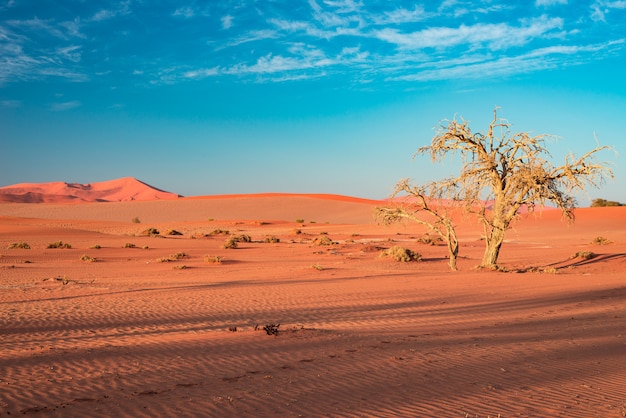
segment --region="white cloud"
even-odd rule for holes
[[[81,54],[79,51],[81,47],[76,45],[72,45],[74,46],[70,46],[62,48],[57,48],[56,52],[63,58],[73,62],[79,62],[81,59]]]
[[[562,4],[567,4],[568,0],[536,0],[534,4],[538,7],[547,7]]]
[[[195,16],[196,12],[193,8],[186,6],[185,7],[181,7],[175,10],[172,14],[174,16],[181,17],[190,18]]]
[[[429,28],[420,31],[409,33],[403,33],[396,29],[388,28],[374,31],[373,36],[377,39],[391,43],[403,48],[411,49],[434,48],[447,48],[462,45],[467,45],[472,48],[489,47],[495,49],[499,49],[527,44],[532,39],[547,36],[550,32],[562,29],[563,23],[562,18],[550,18],[544,16],[530,20],[520,27],[513,27],[506,23],[481,23],[470,26],[462,25],[456,28],[443,27]]]
[[[1,101],[0,102],[0,106],[4,107],[5,108],[17,108],[22,106],[22,101],[18,100],[3,100]]]
[[[82,105],[79,101],[69,101],[67,102],[59,102],[50,104],[49,110],[53,111],[64,111],[76,108]]]
[[[233,16],[229,15],[226,15],[221,18],[222,28],[225,29],[229,29],[232,27],[233,23]]]
[[[212,76],[218,75],[219,73],[219,69],[218,67],[214,67],[212,68],[206,68],[189,71],[185,72],[183,75],[184,78],[196,79],[200,79]]]

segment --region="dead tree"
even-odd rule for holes
[[[498,117],[496,108],[486,133],[473,133],[466,121],[451,120],[443,123],[429,146],[421,147],[415,154],[429,154],[433,163],[451,155],[460,154],[463,163],[459,176],[435,182],[435,188],[441,196],[463,202],[467,211],[477,214],[484,228],[486,246],[480,267],[496,268],[498,259],[505,234],[523,206],[531,211],[550,202],[556,205],[567,219],[574,220],[573,209],[577,206],[573,194],[591,187],[599,187],[607,177],[613,178],[613,174],[607,163],[596,161],[598,152],[612,148],[599,145],[579,158],[571,154],[567,156],[563,165],[555,166],[546,158],[551,157],[545,145],[548,140],[556,140],[552,135],[532,136],[525,132],[511,133],[511,123]]]
[[[397,184],[392,196],[394,197],[405,192],[408,197],[404,202],[397,203],[375,209],[377,219],[382,223],[387,225],[398,222],[405,221],[412,221],[425,226],[438,235],[447,245],[449,256],[449,265],[453,272],[457,270],[457,260],[459,249],[459,243],[456,234],[454,224],[450,218],[448,212],[451,206],[442,206],[435,208],[431,206],[427,197],[428,191],[433,191],[428,187],[419,187],[410,185],[408,179],[403,179]],[[426,213],[428,219],[421,218],[420,213]]]

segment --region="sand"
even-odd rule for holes
[[[626,409],[626,207],[577,209],[573,226],[561,221],[557,210],[522,219],[508,233],[499,262],[511,272],[476,271],[484,248],[479,225],[470,219],[458,219],[461,249],[458,272],[448,271],[445,247],[417,243],[425,230],[418,225],[378,226],[371,217],[375,202],[334,196],[290,195],[251,195],[72,205],[0,203],[0,416],[113,417],[246,417],[269,416],[392,417],[403,416],[446,417],[623,417]],[[422,254],[423,262],[401,263],[379,257],[380,249],[400,244]],[[240,242],[237,249],[222,248],[229,235],[211,233],[217,230],[250,236],[252,242]],[[59,240],[72,245],[70,249],[47,249],[48,244]],[[327,236],[336,243],[326,246],[313,245],[314,238]],[[570,257],[585,250],[597,254],[591,260]],[[27,242],[31,249],[6,249],[14,242]],[[158,228],[161,236],[141,236],[146,228]],[[603,245],[591,243],[599,235],[613,242]],[[206,256],[220,256],[221,263],[205,262]],[[263,242],[268,235],[280,238],[280,242]],[[175,229],[183,235],[165,235]]]

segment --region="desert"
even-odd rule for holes
[[[459,271],[449,271],[445,246],[418,242],[428,231],[417,224],[379,225],[373,217],[374,208],[387,202],[345,196],[277,193],[192,197],[181,197],[161,191],[149,193],[145,184],[127,179],[110,187],[80,187],[80,197],[70,197],[58,183],[30,193],[23,184],[20,198],[5,198],[0,207],[0,415],[70,417],[197,417],[318,416],[341,417],[626,417],[626,207],[578,208],[574,224],[562,220],[558,209],[523,215],[507,234],[500,261],[504,271],[476,269],[484,248],[481,226],[471,217],[458,217]],[[382,251],[398,244],[421,254],[420,262],[400,262],[380,256]]]

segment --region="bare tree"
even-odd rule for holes
[[[450,267],[453,271],[457,271],[457,260],[459,249],[459,244],[454,225],[449,216],[448,211],[452,206],[442,206],[435,208],[430,205],[427,196],[433,196],[434,192],[433,188],[435,184],[419,187],[411,185],[408,179],[402,179],[396,186],[392,196],[395,197],[399,194],[406,193],[409,198],[399,204],[394,204],[384,207],[376,207],[375,212],[376,218],[382,223],[387,225],[398,222],[409,220],[426,226],[432,231],[436,233],[447,244],[449,255],[449,263]],[[419,213],[426,213],[428,219],[423,219]]]
[[[480,267],[496,268],[505,233],[524,205],[531,211],[550,202],[556,205],[569,220],[574,220],[573,212],[576,202],[573,193],[585,190],[588,186],[599,187],[607,176],[613,179],[613,173],[606,163],[598,162],[595,155],[612,147],[599,145],[579,158],[571,154],[567,156],[563,165],[555,166],[545,158],[551,157],[545,146],[547,140],[555,140],[551,135],[530,136],[527,132],[511,133],[511,125],[507,120],[498,118],[496,108],[486,133],[473,133],[466,121],[451,120],[443,123],[429,146],[421,147],[415,154],[429,154],[433,162],[440,161],[446,156],[460,153],[463,164],[459,176],[435,182],[433,189],[440,195],[456,201],[462,201],[468,211],[477,214],[484,228],[486,247]]]

